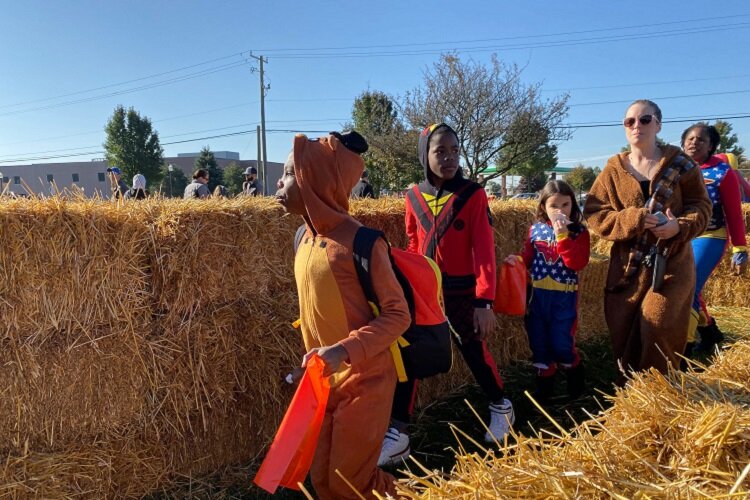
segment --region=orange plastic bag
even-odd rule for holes
[[[330,389],[328,378],[323,376],[324,363],[317,355],[313,355],[308,362],[306,370],[266,456],[254,479],[255,484],[272,494],[279,486],[299,490],[298,483],[303,483],[311,466],[321,428]]]
[[[524,315],[526,308],[526,291],[527,275],[526,268],[520,260],[512,264],[505,262],[502,263],[498,276],[495,301],[492,309],[497,313],[509,315]]]

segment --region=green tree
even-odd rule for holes
[[[204,169],[208,171],[209,177],[208,187],[212,194],[216,186],[223,184],[223,171],[220,169],[213,153],[207,145],[201,151],[200,156],[195,161],[195,169]]]
[[[163,150],[159,142],[158,132],[152,129],[151,121],[147,117],[143,117],[131,107],[126,111],[123,106],[119,104],[115,109],[105,128],[107,137],[104,144],[106,160],[110,166],[117,166],[122,170],[124,178],[129,181],[137,173],[143,174],[151,185],[159,185],[162,176]]]
[[[565,181],[573,187],[577,191],[579,195],[591,188],[596,178],[600,172],[599,168],[586,167],[581,164],[579,164],[565,175]]]
[[[181,198],[187,185],[189,184],[189,180],[181,168],[174,167],[172,173],[169,172],[168,165],[163,165],[161,171],[162,179],[159,185],[159,189],[163,196]],[[170,181],[171,183],[171,193],[170,190]]]
[[[415,151],[419,133],[407,128],[398,115],[394,101],[383,92],[367,91],[355,99],[352,111],[353,127],[367,139],[370,148],[363,156],[374,189],[377,193],[383,188],[400,191],[412,182],[419,182],[424,176]]]
[[[244,180],[244,169],[235,162],[233,161],[223,169],[223,176],[224,184],[229,190],[232,195],[236,195],[242,192],[242,187]]]
[[[721,120],[717,120],[714,125],[719,133],[721,138],[719,146],[717,150],[718,153],[731,153],[737,156],[738,164],[745,160],[744,153],[745,149],[738,144],[739,140],[736,134],[732,133],[733,127],[729,122]]]
[[[464,61],[455,55],[443,55],[440,60],[425,72],[423,85],[406,94],[403,105],[404,114],[414,129],[419,130],[429,123],[446,122],[455,129],[459,138],[462,162],[472,180],[477,180],[482,173],[485,182],[500,176],[532,159],[541,145],[552,144],[570,137],[570,130],[560,126],[567,115],[568,94],[542,99],[540,83],[527,85],[522,82],[522,70],[516,66],[502,64],[494,55],[489,67],[470,60]],[[531,127],[527,130],[517,130],[524,121]]]
[[[529,192],[535,192],[542,189],[547,179],[546,172],[555,168],[557,164],[557,146],[549,143],[549,132],[531,116],[526,113],[518,114],[509,128],[506,137],[509,146],[502,151],[498,158],[498,169],[522,177],[522,181],[518,185]],[[522,163],[517,159],[526,158]]]

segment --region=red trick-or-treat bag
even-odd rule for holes
[[[329,379],[323,376],[324,363],[317,355],[313,355],[308,362],[305,372],[274,439],[260,468],[254,479],[256,485],[273,494],[279,486],[299,490],[298,483],[303,483],[311,466],[323,420],[330,390]]]
[[[499,270],[496,291],[496,296],[493,307],[494,312],[509,315],[524,315],[526,308],[526,291],[527,275],[526,268],[520,260],[511,264],[503,262]]]

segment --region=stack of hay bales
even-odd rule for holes
[[[301,218],[282,215],[280,207],[271,199],[187,200],[152,199],[124,204],[54,197],[46,199],[0,200],[0,298],[4,306],[0,371],[4,382],[0,421],[5,466],[0,473],[0,494],[12,496],[140,496],[172,485],[178,478],[203,476],[230,464],[247,463],[261,454],[270,441],[293,393],[282,377],[301,360],[300,335],[289,326],[299,313],[292,270],[292,242]],[[492,203],[498,258],[519,251],[532,217],[533,203]],[[366,224],[384,230],[394,246],[404,247],[403,200],[367,200],[353,203],[352,212]],[[606,261],[597,261],[583,272],[581,336],[602,333],[600,297]],[[500,365],[529,356],[521,318],[500,318],[501,330],[489,342]],[[471,380],[462,363],[460,369],[426,383],[421,399],[424,403]]]
[[[545,433],[532,438],[518,435],[515,443],[494,451],[457,455],[455,467],[450,474],[422,469],[403,480],[399,490],[403,497],[415,499],[500,498],[654,498],[749,498],[750,488],[750,343],[738,343],[703,372],[673,373],[666,376],[654,371],[639,374],[613,397],[613,406],[568,432],[558,425],[559,434]]]

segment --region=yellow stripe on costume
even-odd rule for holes
[[[549,276],[548,276],[541,280],[537,280],[533,281],[533,287],[536,288],[555,291],[570,292],[576,291],[578,288],[578,284],[564,284],[556,281]]]
[[[707,231],[697,237],[700,238],[705,238],[722,239],[727,240],[727,235],[726,226],[721,228]]]
[[[449,200],[452,194],[448,194],[436,200],[436,196],[425,193],[421,193],[423,197],[427,203],[434,216],[436,216],[440,213],[442,209]]]

